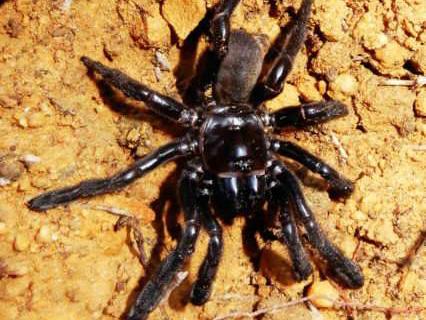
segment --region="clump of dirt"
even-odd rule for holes
[[[192,55],[184,41],[216,1],[137,0],[91,1],[18,1],[0,1],[0,284],[0,319],[119,319],[134,300],[140,279],[150,275],[163,257],[174,248],[179,231],[177,222],[181,219],[175,198],[176,166],[169,163],[120,192],[78,202],[40,214],[27,209],[24,202],[43,191],[73,184],[85,179],[110,175],[183,132],[145,110],[142,104],[126,101],[114,92],[104,92],[87,74],[79,58],[85,55],[120,69],[156,90],[179,99],[178,88],[185,84],[195,67],[193,61],[207,45],[203,37]],[[325,284],[325,275],[317,267],[312,277],[303,282],[294,282],[287,250],[279,243],[264,244],[259,238],[257,250],[244,248],[244,221],[239,219],[224,231],[225,249],[211,299],[202,307],[191,306],[186,298],[205,252],[207,237],[202,233],[196,252],[187,267],[189,275],[164,304],[153,313],[150,319],[214,319],[232,313],[244,315],[256,311],[266,319],[387,319],[426,319],[426,285],[424,239],[426,204],[425,200],[426,186],[426,86],[385,85],[392,79],[416,80],[426,74],[426,2],[417,0],[371,1],[316,0],[305,47],[300,53],[283,93],[266,106],[272,110],[306,101],[334,98],[345,102],[351,111],[347,117],[303,131],[284,131],[280,137],[296,142],[324,159],[356,183],[355,193],[344,202],[333,202],[318,185],[317,177],[294,165],[304,185],[304,191],[321,225],[330,239],[362,266],[366,283],[361,290],[346,290]],[[273,39],[301,1],[275,1],[243,0],[232,18],[233,27],[266,34]],[[113,231],[117,216],[104,212],[106,207],[113,207],[138,217],[151,263],[147,270],[142,269],[128,230]],[[305,297],[306,292],[322,292],[334,302],[287,304]]]

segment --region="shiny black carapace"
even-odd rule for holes
[[[287,245],[293,262],[293,269],[296,280],[305,279],[313,272],[297,231],[296,221],[303,225],[310,243],[328,263],[329,269],[336,280],[350,288],[360,288],[363,284],[363,278],[360,268],[331,243],[322,232],[304,198],[297,177],[278,159],[277,154],[297,161],[324,178],[328,183],[331,196],[348,197],[353,190],[353,184],[321,160],[293,143],[280,140],[267,133],[290,126],[299,128],[324,122],[347,114],[347,108],[339,101],[323,101],[284,108],[272,113],[265,112],[262,107],[264,102],[275,97],[281,92],[296,55],[305,40],[306,26],[313,0],[304,0],[291,23],[284,30],[272,46],[268,46],[265,36],[250,34],[243,30],[231,30],[229,21],[233,11],[238,4],[238,0],[222,0],[215,10],[210,23],[212,65],[218,66],[213,75],[213,102],[204,103],[192,108],[152,90],[121,72],[110,68],[87,57],[82,57],[82,61],[89,70],[100,75],[105,82],[123,92],[126,96],[146,103],[147,107],[160,115],[189,128],[186,135],[162,147],[136,162],[129,168],[109,178],[84,181],[77,185],[45,193],[29,201],[28,206],[35,211],[43,211],[77,199],[115,191],[129,184],[167,161],[181,157],[188,159],[178,185],[179,198],[184,212],[185,223],[182,235],[176,247],[161,264],[142,289],[127,315],[127,319],[145,319],[162,299],[186,260],[193,252],[200,229],[204,227],[210,237],[207,253],[191,291],[191,302],[198,305],[204,304],[209,297],[212,285],[221,257],[223,244],[221,227],[211,209],[227,219],[241,213],[249,217],[263,208],[265,203],[272,204],[276,209],[270,219],[275,219],[279,232],[274,232],[275,237]],[[204,87],[197,92],[203,97],[206,93]]]

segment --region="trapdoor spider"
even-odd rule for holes
[[[327,181],[332,195],[347,198],[353,190],[353,184],[321,160],[293,143],[279,140],[268,134],[270,130],[293,126],[299,128],[324,122],[347,114],[347,107],[338,101],[322,101],[284,108],[272,113],[265,112],[261,107],[263,102],[276,96],[281,92],[294,60],[305,39],[306,27],[313,0],[303,0],[294,20],[274,47],[273,63],[264,66],[263,61],[267,50],[264,37],[249,34],[243,30],[230,30],[230,17],[240,0],[222,0],[216,8],[210,24],[210,33],[213,41],[212,52],[220,63],[213,84],[214,103],[193,108],[152,90],[116,69],[112,69],[87,57],[81,57],[82,61],[89,70],[100,75],[106,83],[122,91],[126,96],[143,102],[156,113],[190,129],[186,135],[167,144],[134,163],[131,167],[108,178],[83,181],[77,185],[41,194],[28,202],[29,208],[40,212],[74,200],[115,191],[129,184],[164,163],[180,157],[187,158],[187,163],[179,179],[178,191],[185,222],[183,234],[176,247],[161,263],[142,289],[127,315],[127,319],[146,319],[150,313],[159,303],[185,262],[192,255],[200,229],[204,228],[210,237],[208,250],[191,291],[190,299],[193,304],[200,305],[207,301],[220,260],[223,246],[221,226],[211,211],[212,207],[228,217],[256,212],[267,202],[275,204],[278,208],[276,214],[280,229],[278,239],[287,245],[293,262],[293,269],[296,279],[306,279],[313,271],[298,235],[296,221],[300,222],[306,230],[308,241],[328,263],[329,268],[337,281],[350,288],[360,288],[363,284],[363,277],[359,266],[347,258],[329,241],[321,230],[304,198],[297,178],[274,154],[295,160],[321,176]]]

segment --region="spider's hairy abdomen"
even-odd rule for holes
[[[215,88],[215,94],[217,101],[223,104],[238,103],[247,102],[254,87],[259,77],[267,47],[267,41],[266,37],[260,36],[254,36],[241,29],[232,31],[230,35],[228,51],[221,64],[218,72],[217,81]]]

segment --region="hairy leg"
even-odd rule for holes
[[[223,248],[222,231],[221,227],[215,218],[211,214],[206,212],[203,216],[203,225],[206,229],[210,237],[207,254],[200,268],[197,279],[192,288],[190,300],[193,304],[198,305],[204,304],[210,296],[212,283],[216,275],[218,266],[222,255]]]
[[[305,199],[296,176],[281,163],[277,162],[276,170],[279,172],[276,175],[277,179],[281,182],[282,186],[286,188],[290,194],[292,203],[296,209],[295,212],[298,218],[303,224],[306,230],[310,243],[318,250],[321,255],[328,263],[329,268],[333,276],[342,284],[350,288],[360,288],[364,282],[363,276],[359,266],[344,256],[342,252],[329,241],[316,221],[314,216]]]
[[[80,198],[84,198],[115,191],[124,187],[151,171],[161,164],[176,158],[188,155],[192,153],[192,143],[188,138],[183,138],[165,145],[141,159],[137,161],[129,168],[108,178],[88,180],[82,182],[74,186],[68,187],[62,189],[50,191],[42,194],[30,200],[27,204],[31,210],[39,211],[43,211],[60,205],[65,204]]]
[[[208,198],[199,196],[198,190],[200,183],[200,178],[196,173],[191,170],[185,170],[179,183],[179,194],[180,200],[184,213],[185,224],[182,236],[176,247],[161,263],[155,274],[150,278],[138,295],[136,300],[131,309],[127,315],[127,320],[141,320],[146,319],[149,315],[158,305],[165,296],[172,283],[188,258],[192,255],[201,225],[201,217],[204,213],[208,204]]]
[[[198,114],[193,110],[188,108],[181,103],[171,98],[161,94],[136,81],[117,69],[110,68],[99,62],[83,56],[81,60],[89,70],[99,73],[102,77],[104,81],[123,92],[126,96],[136,100],[145,102],[150,109],[160,115],[185,126],[193,126],[196,122],[198,118]]]
[[[306,34],[306,25],[310,15],[313,0],[303,0],[301,6],[292,22],[287,26],[271,49],[273,51],[268,56],[274,55],[274,58],[263,78],[253,92],[253,98],[257,104],[259,104],[276,96],[282,91],[287,76],[290,72],[296,56],[301,47],[304,42]]]
[[[348,197],[353,191],[354,187],[352,182],[342,176],[335,170],[323,161],[306,150],[291,142],[273,139],[271,142],[271,149],[281,155],[293,159],[305,166],[312,171],[321,175],[329,184],[330,193],[333,198]]]

